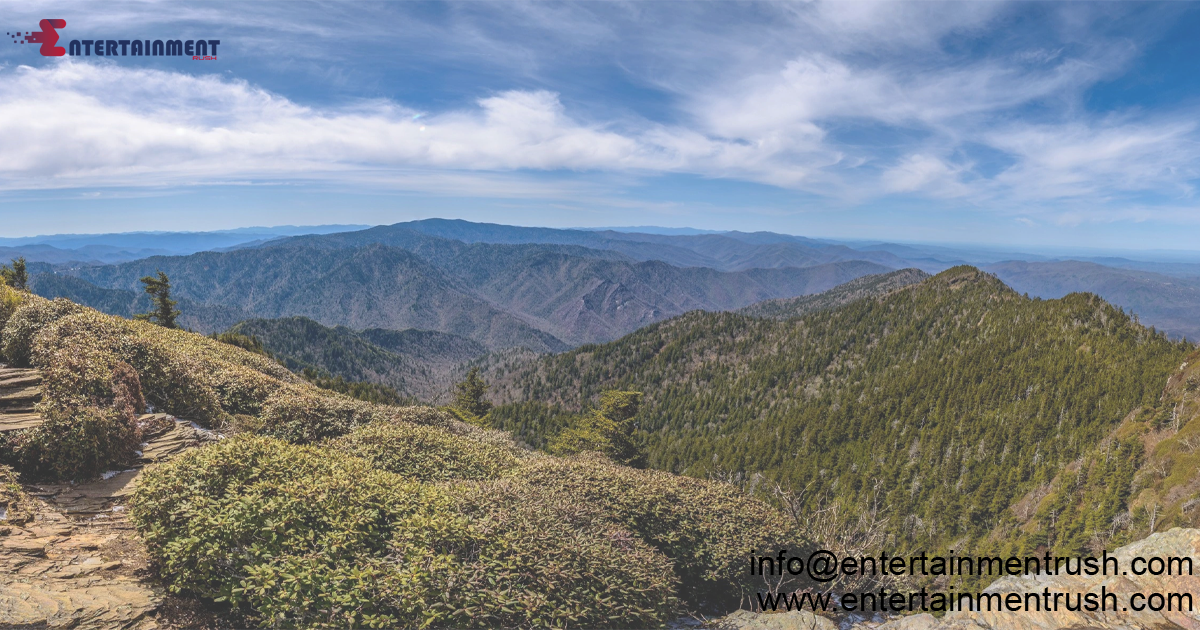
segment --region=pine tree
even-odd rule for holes
[[[26,261],[23,256],[13,260],[11,269],[7,266],[0,267],[0,279],[6,284],[18,290],[26,290],[28,278],[26,267]]]
[[[170,298],[170,282],[168,276],[161,271],[157,271],[157,276],[147,276],[139,279],[145,286],[144,291],[150,295],[155,306],[154,311],[135,315],[135,320],[150,321],[167,328],[179,328],[175,320],[181,313],[173,307],[178,303]]]
[[[486,415],[492,408],[492,403],[484,399],[484,395],[489,387],[479,375],[479,367],[472,367],[468,372],[464,381],[456,385],[457,392],[454,406],[460,410],[480,417]]]
[[[638,414],[643,393],[634,391],[607,390],[601,394],[599,407],[589,415],[585,416],[553,438],[546,449],[553,454],[566,456],[586,451],[599,452],[622,464],[637,467],[645,466],[645,455],[632,438],[635,428],[633,418]]]

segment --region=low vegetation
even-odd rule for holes
[[[314,386],[263,355],[182,330],[109,316],[59,300],[51,301],[2,288],[4,356],[41,369],[45,378],[44,425],[5,437],[4,462],[32,478],[85,479],[130,460],[140,439],[135,416],[149,407],[219,428],[230,437],[146,469],[130,505],[131,518],[146,543],[156,570],[172,592],[227,603],[245,624],[276,627],[656,627],[689,611],[722,611],[743,601],[755,585],[737,568],[748,548],[807,545],[793,520],[727,484],[627,468],[595,452],[560,459],[519,446],[508,433],[474,426],[438,409],[374,404]],[[17,515],[24,500],[4,467],[0,502]],[[629,395],[613,401],[613,409],[628,411]]]

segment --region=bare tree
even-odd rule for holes
[[[833,499],[827,491],[819,495],[812,495],[813,481],[798,492],[776,485],[771,493],[795,521],[798,528],[809,540],[834,553],[840,558],[876,555],[884,550],[884,545],[888,542],[886,510],[882,498],[882,482],[875,479],[870,497],[859,510],[848,510],[841,501]],[[852,578],[843,577],[837,585],[842,590],[855,590],[875,583],[879,576],[867,576],[859,575]]]

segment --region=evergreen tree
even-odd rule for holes
[[[645,456],[632,437],[636,427],[632,419],[638,414],[643,393],[634,391],[607,390],[601,394],[599,407],[589,415],[585,416],[553,438],[548,445],[548,450],[554,454],[565,456],[587,451],[601,452],[619,463],[638,467],[645,466]]]
[[[161,271],[157,271],[157,276],[147,276],[140,279],[144,286],[145,292],[151,296],[155,309],[151,312],[134,315],[137,320],[150,321],[167,328],[179,328],[175,320],[181,313],[173,307],[178,303],[170,298],[170,282],[168,276]]]
[[[26,290],[28,278],[26,267],[26,261],[23,256],[13,260],[11,268],[7,266],[0,267],[0,279],[6,284],[18,290]]]
[[[468,372],[464,381],[456,385],[457,392],[454,406],[460,410],[476,416],[482,416],[487,414],[493,406],[491,402],[484,399],[484,395],[489,387],[479,375],[479,367],[472,367]]]

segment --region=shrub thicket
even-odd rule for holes
[[[414,482],[372,467],[368,461],[329,449],[291,445],[270,438],[237,436],[149,470],[134,497],[131,514],[172,590],[227,600],[264,625],[300,627],[341,626],[399,627],[660,626],[675,608],[670,561],[596,510],[567,497],[504,481],[465,486],[461,492],[442,486]]]
[[[31,294],[16,290],[4,284],[0,284],[0,331],[3,331],[12,315],[24,302]],[[3,343],[0,339],[0,355],[3,351]]]
[[[266,358],[192,333],[119,318],[76,306],[64,300],[35,300],[20,307],[4,330],[5,354],[11,358],[27,355],[35,366],[48,370],[56,361],[73,354],[108,353],[131,365],[137,371],[146,400],[159,410],[207,424],[215,423],[230,414],[259,412],[264,401],[281,388],[300,380],[283,367]]]
[[[7,320],[4,328],[2,345],[3,353],[9,364],[15,367],[30,367],[34,336],[50,324],[66,316],[84,311],[83,307],[63,298],[48,300],[34,296],[27,296]]]
[[[771,506],[748,496],[728,484],[614,465],[606,459],[589,453],[569,459],[545,457],[528,459],[511,474],[515,479],[556,496],[568,496],[578,503],[595,506],[671,559],[681,586],[680,594],[693,609],[720,609],[737,606],[740,598],[751,597],[753,592],[764,590],[761,578],[750,577],[744,567],[749,550],[788,549],[798,553],[807,544],[798,533],[793,522]]]
[[[37,428],[6,433],[0,459],[35,477],[84,479],[131,460],[140,440],[134,420],[147,406],[211,426],[241,416],[261,414],[265,402],[293,391],[313,392],[316,397],[344,398],[312,387],[272,360],[192,333],[106,315],[61,299],[50,300],[0,287],[0,316],[7,317],[0,338],[5,358],[15,365],[31,365],[43,371],[45,395],[39,410],[47,421]]]
[[[474,625],[482,621],[508,627],[538,627],[625,628],[659,627],[681,612],[678,579],[673,571],[673,562],[606,511],[604,506],[585,503],[570,495],[561,494],[513,479],[454,485],[455,510],[466,516],[491,540],[487,555],[480,554],[482,572],[473,578],[474,585],[485,590],[484,601],[492,599],[515,614],[468,620]],[[457,626],[468,617],[450,617],[448,626]],[[488,581],[499,578],[499,588],[487,588]]]
[[[517,465],[517,450],[513,447],[462,438],[440,428],[401,422],[377,422],[358,429],[329,443],[330,447],[368,460],[377,468],[398,474],[406,478],[424,481],[493,479]]]
[[[129,459],[140,441],[136,425],[137,416],[146,409],[139,377],[132,367],[107,348],[91,343],[46,347],[40,343],[47,330],[68,326],[84,313],[83,309],[65,300],[48,301],[36,298],[27,300],[11,317],[4,330],[5,353],[19,363],[34,363],[42,367],[44,397],[39,409],[45,421],[41,426],[7,436],[3,458],[35,478],[85,478],[97,475],[109,466]]]

